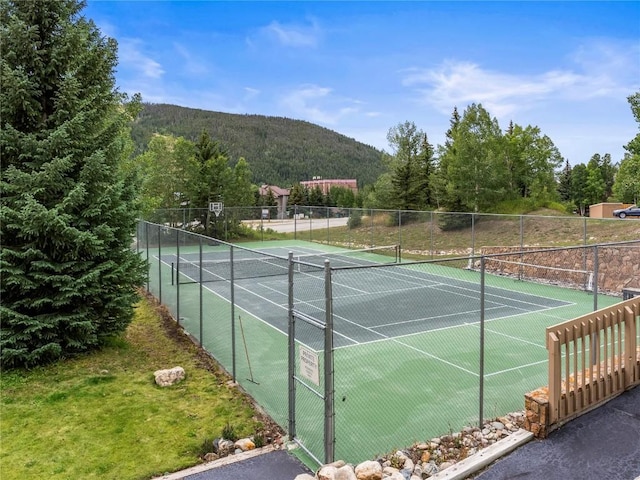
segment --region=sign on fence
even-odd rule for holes
[[[301,345],[299,348],[300,365],[301,375],[311,381],[316,385],[320,386],[319,371],[319,361],[318,354],[311,350]]]

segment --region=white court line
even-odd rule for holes
[[[533,342],[517,337],[507,334],[493,330],[485,328],[485,332],[488,332],[496,335],[505,337],[518,342],[531,345],[546,350],[546,346],[542,344]],[[474,326],[480,328],[478,323],[464,323],[470,326]]]
[[[470,374],[479,378],[479,374],[418,348],[400,341],[397,339],[420,334],[460,327],[474,325],[470,323],[461,324],[428,331],[418,332],[398,337],[390,337],[374,330],[377,328],[382,328],[399,324],[428,320],[430,318],[420,319],[416,319],[388,324],[379,325],[375,327],[366,327],[343,317],[337,315],[341,320],[368,331],[381,337],[379,340],[364,342],[358,342],[343,334],[337,331],[335,333],[349,341],[353,342],[352,345],[346,345],[338,348],[345,348],[383,341],[391,341],[448,365]],[[419,287],[408,289],[402,289],[391,291],[400,291],[415,290],[425,288],[429,288],[467,297],[477,299],[477,296],[465,295],[440,288],[444,286],[452,287],[458,289],[475,291],[468,288],[447,284],[425,285],[416,283]],[[281,309],[288,311],[288,303],[286,306],[275,302],[244,287],[236,283],[237,287]],[[238,305],[236,307],[281,333],[287,335],[274,325],[266,321],[254,313]],[[484,376],[491,376],[496,375],[521,368],[546,362],[546,361],[537,362],[492,373]],[[381,292],[369,292],[352,287],[348,285],[337,283],[337,285],[357,291],[363,295],[375,295]],[[516,307],[504,304],[496,303],[499,306],[490,308],[495,309],[504,307],[518,310],[522,310],[527,313],[536,313],[522,309],[521,307]],[[321,312],[325,311],[324,309],[311,304],[307,301],[302,301],[298,299],[298,303],[304,304]],[[281,291],[274,289],[263,283],[259,283],[260,286],[276,293],[280,295],[284,295]],[[213,293],[227,302],[231,302],[226,297],[203,285],[204,288]],[[576,303],[565,303],[566,304],[546,308],[548,310],[572,305]],[[523,342],[530,343],[516,337],[512,337],[508,335],[500,334],[515,340]],[[518,302],[541,307],[540,305],[530,302],[514,300]],[[419,277],[409,276],[415,280],[430,281]],[[348,296],[342,296],[337,298],[355,297],[360,295],[350,295]],[[515,291],[496,287],[491,287],[501,290],[505,290],[511,292]],[[539,295],[524,293],[527,295],[545,298]],[[488,294],[500,298],[507,298],[494,294]],[[489,321],[493,321],[509,317],[500,317]],[[429,274],[447,279],[450,278],[437,275]],[[160,260],[163,264],[168,265],[167,262]],[[447,315],[448,316],[459,315],[460,313]],[[386,279],[389,275],[381,275]],[[552,318],[560,318],[554,316],[548,315]],[[231,283],[228,279],[224,283]],[[472,283],[467,281],[461,281],[464,283]],[[495,334],[499,334],[498,332],[491,332]],[[156,254],[153,258],[158,258]],[[401,274],[403,277],[408,275]],[[311,276],[316,279],[319,277]],[[513,316],[522,315],[521,313]],[[539,345],[531,343],[536,346],[540,346]]]
[[[410,275],[406,273],[401,273],[397,270],[402,268],[407,272],[413,272],[431,277],[437,277],[448,281],[442,281],[438,284],[452,287],[474,291],[476,290],[470,288],[451,284],[450,282],[459,282],[463,284],[467,284],[478,285],[468,280],[452,278],[446,276],[419,270],[411,269],[412,264],[400,264],[390,264],[387,266],[394,266],[398,268],[390,269],[381,274],[378,271],[379,267],[372,268],[372,274],[376,274],[385,278],[394,277],[392,276],[402,277],[407,283],[416,283],[403,278],[408,278],[414,280],[426,281],[435,283],[436,280],[415,275]],[[555,301],[560,301],[554,298],[538,294],[528,293],[497,286],[489,285],[488,287],[494,290],[499,290],[524,295],[537,297]],[[508,297],[502,297],[496,294],[490,293],[486,295],[495,296],[501,298],[510,298]],[[574,305],[575,303],[569,302],[565,302],[569,305]],[[417,285],[423,285],[419,283]]]
[[[390,337],[369,327],[364,326],[334,313],[334,318],[338,318],[344,322],[355,326],[381,337],[378,341],[390,341],[398,344],[434,359],[458,369],[475,376],[479,376],[478,374],[430,353],[397,340],[398,337]],[[352,341],[354,344],[349,346],[363,345],[374,342],[359,342],[347,336],[342,334],[334,329],[334,333]],[[324,309],[310,304],[306,301],[299,301],[298,304],[304,304],[321,312],[326,312]],[[273,291],[277,291],[263,284],[260,285]]]
[[[478,313],[482,310],[474,309],[470,310],[429,317],[424,317],[383,324],[377,325],[371,328],[382,329],[380,328],[391,327],[411,323],[427,321],[436,320],[441,318]],[[495,307],[485,308],[485,311],[490,310],[494,310],[505,307],[501,305]],[[465,322],[461,325],[471,325],[471,323]],[[430,332],[432,330],[424,330],[422,333]]]
[[[521,369],[542,364],[547,363],[547,360],[544,360],[540,361],[534,362],[527,364],[518,366],[507,369],[502,370],[487,374],[484,375],[485,378],[494,376]]]

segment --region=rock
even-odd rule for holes
[[[170,386],[183,380],[186,375],[184,370],[181,366],[177,366],[170,369],[158,370],[154,372],[155,382],[158,386],[165,387]]]
[[[337,469],[335,476],[335,480],[357,480],[356,475],[352,466],[348,465],[345,465]]]
[[[397,471],[388,476],[384,476],[385,480],[406,480],[405,476],[399,471]]]
[[[355,472],[357,480],[382,480],[382,467],[379,462],[373,461],[366,461],[361,463],[355,467]]]
[[[335,480],[335,476],[338,469],[332,465],[325,465],[320,468],[316,474],[317,480]]]
[[[255,445],[252,440],[248,438],[244,438],[239,440],[235,442],[234,446],[239,449],[243,451],[246,451],[251,450],[255,448]]]
[[[296,476],[294,480],[315,480],[315,477],[312,476],[308,474],[304,473],[305,474],[300,474]]]
[[[205,462],[211,462],[216,460],[220,458],[218,454],[211,452],[206,454],[205,454],[204,458],[203,458]]]
[[[446,469],[450,467],[455,463],[451,462],[444,462],[440,465],[440,469],[441,471]]]
[[[213,451],[221,456],[227,455],[234,447],[234,442],[227,440],[223,438],[218,438],[213,441]]]
[[[415,466],[413,461],[408,457],[406,457],[404,465],[404,469],[411,471],[413,470]]]
[[[389,466],[385,466],[382,471],[383,475],[384,478],[388,478],[389,476],[394,474],[395,473],[400,471],[396,468]]]
[[[424,451],[421,456],[421,462],[424,463],[429,462],[429,461],[431,457],[431,453],[428,451]]]
[[[437,466],[434,461],[430,461],[427,463],[422,465],[422,469],[424,474],[431,476],[435,475],[439,471]]]

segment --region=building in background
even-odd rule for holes
[[[358,189],[357,186],[357,180],[353,179],[324,179],[320,177],[313,177],[312,180],[306,181],[301,181],[300,184],[305,187],[309,190],[319,187],[323,194],[325,195],[329,192],[332,187],[339,187],[349,189],[356,193]]]
[[[276,186],[263,184],[259,189],[259,193],[261,197],[269,197],[269,191],[271,191],[277,206],[277,219],[283,219],[287,218],[287,207],[290,190]],[[270,218],[267,212],[267,216],[266,220]],[[264,218],[264,211],[263,216]]]

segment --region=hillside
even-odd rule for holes
[[[171,134],[195,141],[203,130],[207,131],[213,139],[218,141],[227,152],[233,162],[243,156],[249,163],[255,183],[266,183],[285,186],[317,176],[325,178],[357,178],[359,186],[373,183],[384,170],[381,159],[382,152],[372,147],[320,126],[304,121],[258,115],[243,115],[208,111],[164,104],[145,104],[132,129],[132,134],[138,153],[143,151],[154,133]]]

